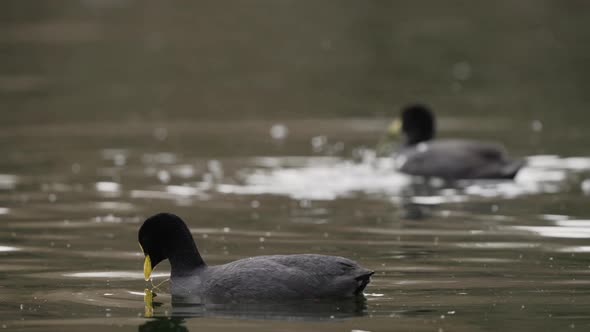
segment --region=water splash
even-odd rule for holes
[[[411,201],[417,204],[435,205],[439,204],[463,202],[475,197],[490,198],[510,198],[541,193],[556,193],[565,190],[569,185],[568,180],[572,172],[576,172],[590,170],[590,158],[582,157],[561,158],[557,156],[532,156],[528,158],[528,166],[523,168],[514,180],[479,180],[459,181],[454,184],[455,188],[445,188],[443,181],[425,183],[420,179],[396,172],[394,158],[376,158],[373,151],[366,150],[358,162],[336,157],[313,157],[309,158],[287,157],[281,158],[275,157],[258,158],[254,160],[255,168],[240,172],[241,184],[221,183],[214,187],[217,191],[224,194],[255,195],[265,194],[287,196],[294,199],[325,200],[332,200],[342,197],[348,197],[358,194],[372,195],[376,194],[394,199],[403,196],[411,196]],[[417,183],[422,184],[432,188],[426,195],[416,191],[412,186]]]
[[[367,163],[358,163],[338,158],[329,158],[323,157],[318,159],[310,158],[303,167],[289,168],[289,159],[283,161],[267,159],[262,161],[267,164],[288,166],[268,169],[255,169],[246,174],[243,185],[221,184],[215,188],[221,193],[244,194],[267,194],[282,195],[297,199],[328,200],[349,196],[357,192],[366,194],[377,193],[386,193],[390,195],[398,195],[403,188],[411,182],[408,176],[395,172],[392,167],[392,163],[388,160],[381,160],[375,164]]]

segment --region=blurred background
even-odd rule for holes
[[[0,6],[0,99],[3,125],[41,123],[162,121],[194,119],[220,119],[224,120],[387,116],[395,114],[400,106],[412,101],[428,102],[443,114],[482,117],[499,114],[515,119],[537,119],[553,121],[587,120],[589,101],[589,5],[584,1],[500,1],[486,2],[454,1],[441,3],[433,1],[323,1],[312,3],[304,1],[197,1],[71,0],[48,1],[6,0]]]

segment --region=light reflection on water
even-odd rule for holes
[[[4,252],[15,251],[21,250],[20,248],[7,246],[0,246],[0,252]]]
[[[216,190],[222,193],[244,195],[258,195],[263,194],[284,195],[294,199],[331,200],[358,194],[377,194],[394,197],[412,195],[409,199],[418,204],[433,205],[445,203],[462,202],[472,198],[483,197],[492,198],[497,197],[512,198],[524,195],[547,193],[557,193],[569,187],[568,179],[574,171],[581,172],[590,170],[590,158],[560,158],[556,156],[533,156],[528,158],[528,165],[520,171],[514,181],[459,181],[457,189],[444,188],[434,191],[434,195],[422,196],[411,189],[415,182],[408,176],[394,171],[394,161],[390,158],[368,158],[359,163],[337,158],[311,158],[302,163],[290,157],[256,160],[266,168],[251,169],[242,173],[244,184],[221,184],[216,186]],[[435,184],[434,189],[441,186]]]

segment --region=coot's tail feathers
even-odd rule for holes
[[[374,271],[367,271],[367,272],[355,278],[357,282],[357,287],[355,290],[354,294],[356,295],[360,295],[370,281],[370,277],[374,274]]]
[[[510,179],[514,178],[521,168],[526,164],[525,160],[521,159],[516,159],[518,160],[512,160],[507,162],[505,166],[503,168],[502,172],[505,178]]]

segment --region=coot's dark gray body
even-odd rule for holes
[[[417,104],[405,107],[402,112],[401,121],[402,147],[395,156],[397,169],[406,174],[428,177],[439,177],[447,180],[470,179],[512,179],[524,164],[523,160],[513,160],[509,159],[503,147],[498,144],[466,140],[443,140],[435,139],[436,129],[435,116],[429,108],[423,105]]]
[[[342,257],[310,254],[286,255],[258,256],[239,260],[222,265],[200,267],[188,276],[180,277],[171,276],[172,295],[198,300],[204,303],[219,303],[265,301],[284,301],[308,299],[335,298],[349,298],[361,295],[363,290],[368,283],[373,272],[359,266],[356,262]]]
[[[513,160],[509,159],[503,147],[497,144],[463,140],[431,140],[404,147],[396,155],[396,164],[399,171],[412,175],[430,177],[437,177],[447,179],[512,179],[524,164],[523,160]]]
[[[150,278],[153,268],[162,261],[168,259],[171,266],[171,293],[176,299],[183,298],[190,302],[223,304],[230,303],[276,301],[288,301],[310,299],[331,299],[350,298],[360,295],[368,283],[373,272],[362,267],[353,261],[342,257],[311,254],[260,256],[243,259],[217,266],[208,266],[201,257],[189,230],[183,220],[177,216],[169,213],[159,213],[147,219],[140,228],[138,238],[141,247],[145,254],[144,273],[146,280]]]

